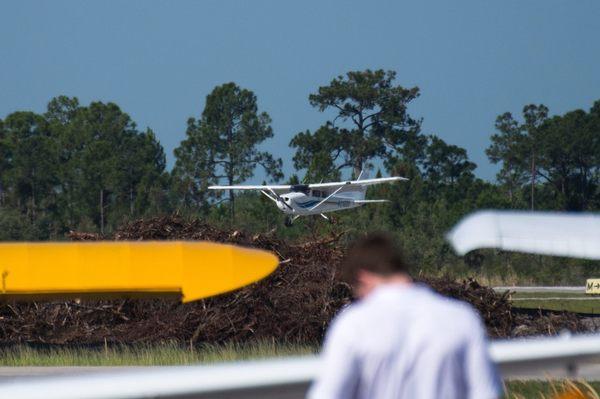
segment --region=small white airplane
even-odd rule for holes
[[[244,185],[222,186],[211,186],[207,189],[216,190],[257,190],[273,201],[282,212],[286,214],[285,225],[289,227],[299,216],[320,215],[327,220],[329,220],[325,213],[358,207],[367,204],[388,202],[388,200],[379,199],[375,200],[365,200],[367,186],[404,180],[409,180],[403,177],[389,177],[369,179],[362,171],[357,180],[311,184],[281,185]]]

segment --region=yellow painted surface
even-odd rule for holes
[[[587,279],[586,284],[586,294],[600,294],[600,279]]]
[[[179,294],[184,302],[200,299],[239,288],[261,279],[274,271],[278,264],[278,259],[270,252],[207,242],[163,241],[159,242],[104,242],[82,243],[0,243],[0,297],[21,297],[65,294],[71,296],[78,294],[98,296],[114,296],[119,293],[128,294]]]

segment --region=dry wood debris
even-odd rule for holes
[[[274,233],[249,235],[241,231],[217,229],[197,219],[185,219],[176,215],[135,221],[127,224],[117,231],[113,240],[207,240],[261,248],[273,251],[282,261],[280,267],[270,276],[262,281],[231,293],[193,303],[181,304],[175,301],[162,299],[150,300],[77,301],[42,303],[0,303],[0,344],[13,344],[17,343],[90,345],[112,342],[121,344],[173,342],[189,345],[200,345],[206,343],[241,343],[256,340],[278,342],[319,343],[328,324],[340,308],[352,301],[350,287],[337,278],[337,271],[345,250],[337,235],[309,242],[289,243],[280,239]],[[543,314],[521,313],[513,309],[507,294],[500,294],[471,280],[457,282],[448,278],[421,278],[421,280],[442,294],[471,303],[481,314],[491,337],[504,337],[541,334],[554,334],[562,330],[581,331],[585,328],[578,315],[561,312],[547,312]],[[74,240],[96,240],[104,238],[95,234],[72,232],[68,236]]]

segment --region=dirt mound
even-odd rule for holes
[[[164,240],[175,239],[208,240],[269,249],[278,255],[282,263],[274,273],[264,280],[235,292],[188,304],[165,300],[134,300],[38,303],[13,303],[0,305],[0,343],[95,344],[107,342],[124,343],[174,341],[187,344],[262,341],[316,343],[321,340],[328,323],[340,308],[351,301],[351,288],[337,278],[337,270],[344,252],[335,235],[314,241],[292,244],[279,239],[273,234],[249,235],[237,230],[219,230],[196,219],[187,220],[176,215],[132,222],[119,229],[113,238],[117,240]],[[456,282],[446,278],[438,279],[421,279],[440,293],[469,302],[480,312],[492,337],[507,337],[517,335],[552,334],[562,330],[582,331],[582,324],[574,314],[557,313],[537,317],[519,314],[513,310],[507,294],[499,294],[490,288],[481,286],[474,280]],[[70,237],[75,240],[95,240],[103,238],[92,234],[71,232]]]

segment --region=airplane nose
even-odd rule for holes
[[[286,204],[281,200],[279,201],[277,201],[277,207],[282,211],[285,213],[288,213],[290,210]]]

